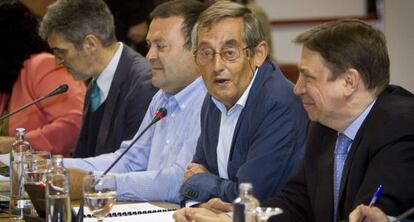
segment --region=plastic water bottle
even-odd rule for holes
[[[70,192],[70,183],[69,172],[63,165],[63,155],[54,155],[52,158],[52,167],[49,172],[47,176],[46,191],[46,218],[48,222],[71,222]]]
[[[253,187],[251,183],[241,183],[239,186],[239,197],[234,200],[233,205],[234,209],[233,220],[235,222],[254,222],[256,221],[254,213],[254,210],[259,206],[259,202],[253,195]]]
[[[31,153],[31,146],[29,142],[25,140],[25,128],[16,128],[16,139],[12,145],[12,148],[10,154],[10,202],[9,207],[11,220],[19,220],[23,219],[23,214],[31,214],[33,208],[31,204],[30,200],[24,188],[24,172],[26,165],[24,158],[25,158],[25,154]]]

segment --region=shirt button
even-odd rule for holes
[[[169,140],[166,140],[166,144],[169,144]]]

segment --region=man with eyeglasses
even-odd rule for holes
[[[298,97],[293,94],[293,85],[283,76],[278,67],[268,60],[268,46],[260,23],[250,10],[239,4],[228,1],[218,1],[201,14],[192,33],[195,60],[201,73],[209,94],[205,99],[201,113],[201,133],[193,161],[187,168],[180,191],[180,195],[184,203],[188,205],[194,202],[204,202],[213,197],[218,197],[225,201],[231,202],[237,197],[239,184],[243,182],[251,182],[254,188],[253,193],[260,200],[275,196],[284,186],[289,176],[302,158],[306,128],[308,120]]]
[[[82,125],[76,147],[73,147],[73,156],[79,158],[92,157],[115,151],[120,147],[122,141],[132,139],[141,124],[152,98],[157,90],[151,83],[151,68],[144,57],[116,39],[113,16],[103,0],[60,0],[49,6],[47,12],[41,21],[40,34],[48,43],[56,58],[56,62],[63,65],[72,75],[77,80],[90,80],[85,99]]]

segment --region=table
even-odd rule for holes
[[[148,202],[154,205],[159,207],[171,209],[174,208],[179,208],[179,205],[177,204],[166,202],[158,201],[154,201],[152,202]],[[0,193],[4,193],[5,194],[9,192],[9,182],[0,182]],[[6,222],[10,221],[8,217],[4,218],[0,218],[0,222]],[[72,206],[79,206],[79,201],[73,201],[71,202]],[[131,202],[129,202],[121,202],[118,204],[127,204]],[[22,219],[21,221],[23,221]]]

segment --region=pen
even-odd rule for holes
[[[371,207],[374,205],[377,200],[381,195],[382,193],[383,187],[384,186],[380,185],[379,186],[371,199],[371,200],[368,206]],[[363,217],[361,221],[363,222],[365,221],[365,217]]]
[[[379,186],[373,196],[368,206],[371,207],[372,207],[373,203],[374,205],[375,203],[379,197],[380,197],[382,193],[383,187],[384,186],[380,185]]]

